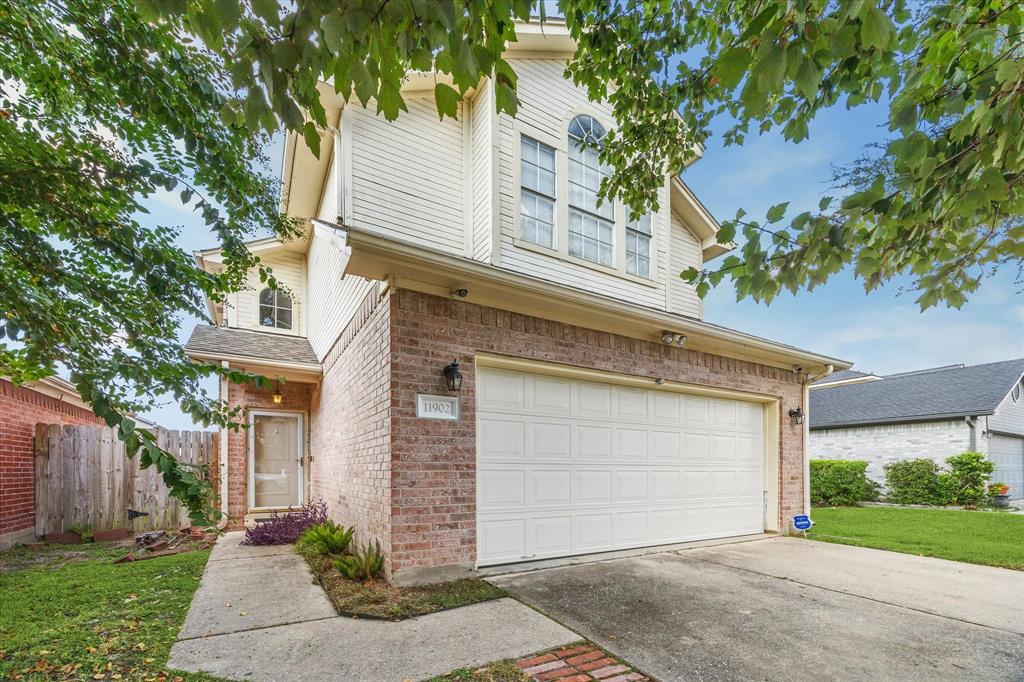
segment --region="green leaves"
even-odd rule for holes
[[[870,3],[864,3],[866,10],[862,16],[860,30],[860,41],[867,47],[871,48],[884,49],[888,47],[895,32],[892,22],[889,18],[880,8],[870,6]]]
[[[442,119],[446,116],[453,118],[457,117],[459,103],[461,99],[460,94],[450,86],[443,83],[438,83],[435,87],[435,100],[440,118]]]
[[[744,47],[736,46],[723,51],[715,63],[714,72],[724,88],[729,89],[735,88],[746,73],[751,57],[750,50]]]
[[[789,202],[783,202],[785,203],[776,204],[767,210],[766,217],[769,223],[774,223],[781,220],[789,206]]]

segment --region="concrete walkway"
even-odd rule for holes
[[[480,665],[494,660],[517,657],[580,640],[579,635],[512,599],[500,599],[399,622],[339,618],[305,564],[290,546],[250,547],[241,545],[243,533],[228,533],[216,543],[168,663],[169,668],[211,674],[235,680],[421,680],[459,668]]]

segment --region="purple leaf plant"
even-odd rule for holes
[[[253,527],[246,529],[246,537],[241,544],[248,545],[274,545],[294,543],[307,527],[327,521],[327,505],[325,501],[319,500],[301,509],[283,514],[274,513],[271,519],[257,524]]]

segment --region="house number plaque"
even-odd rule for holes
[[[422,394],[417,394],[416,411],[416,416],[420,418],[444,420],[459,420],[459,399],[455,396],[442,396]]]

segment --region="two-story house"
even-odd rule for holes
[[[308,237],[288,243],[261,239],[250,246],[290,290],[286,294],[261,287],[258,281],[211,311],[218,326],[197,328],[188,344],[189,355],[285,379],[272,390],[222,384],[221,395],[244,410],[249,430],[224,435],[221,504],[236,525],[276,510],[323,498],[336,521],[355,526],[362,541],[379,540],[387,555],[389,576],[402,583],[458,576],[478,567],[788,529],[790,518],[806,509],[806,383],[848,363],[703,322],[701,300],[679,274],[728,250],[716,240],[717,223],[675,172],[666,173],[656,214],[632,217],[621,203],[597,204],[597,189],[606,170],[585,141],[598,143],[615,126],[610,105],[593,103],[562,74],[574,47],[563,28],[523,24],[508,56],[518,75],[519,115],[496,114],[492,82],[483,81],[462,106],[457,120],[440,120],[433,103],[434,74],[410,77],[403,87],[409,110],[393,123],[322,88],[332,130],[325,131],[319,160],[293,135],[286,140],[282,209],[310,223]],[[202,268],[218,269],[218,251],[197,253]]]

